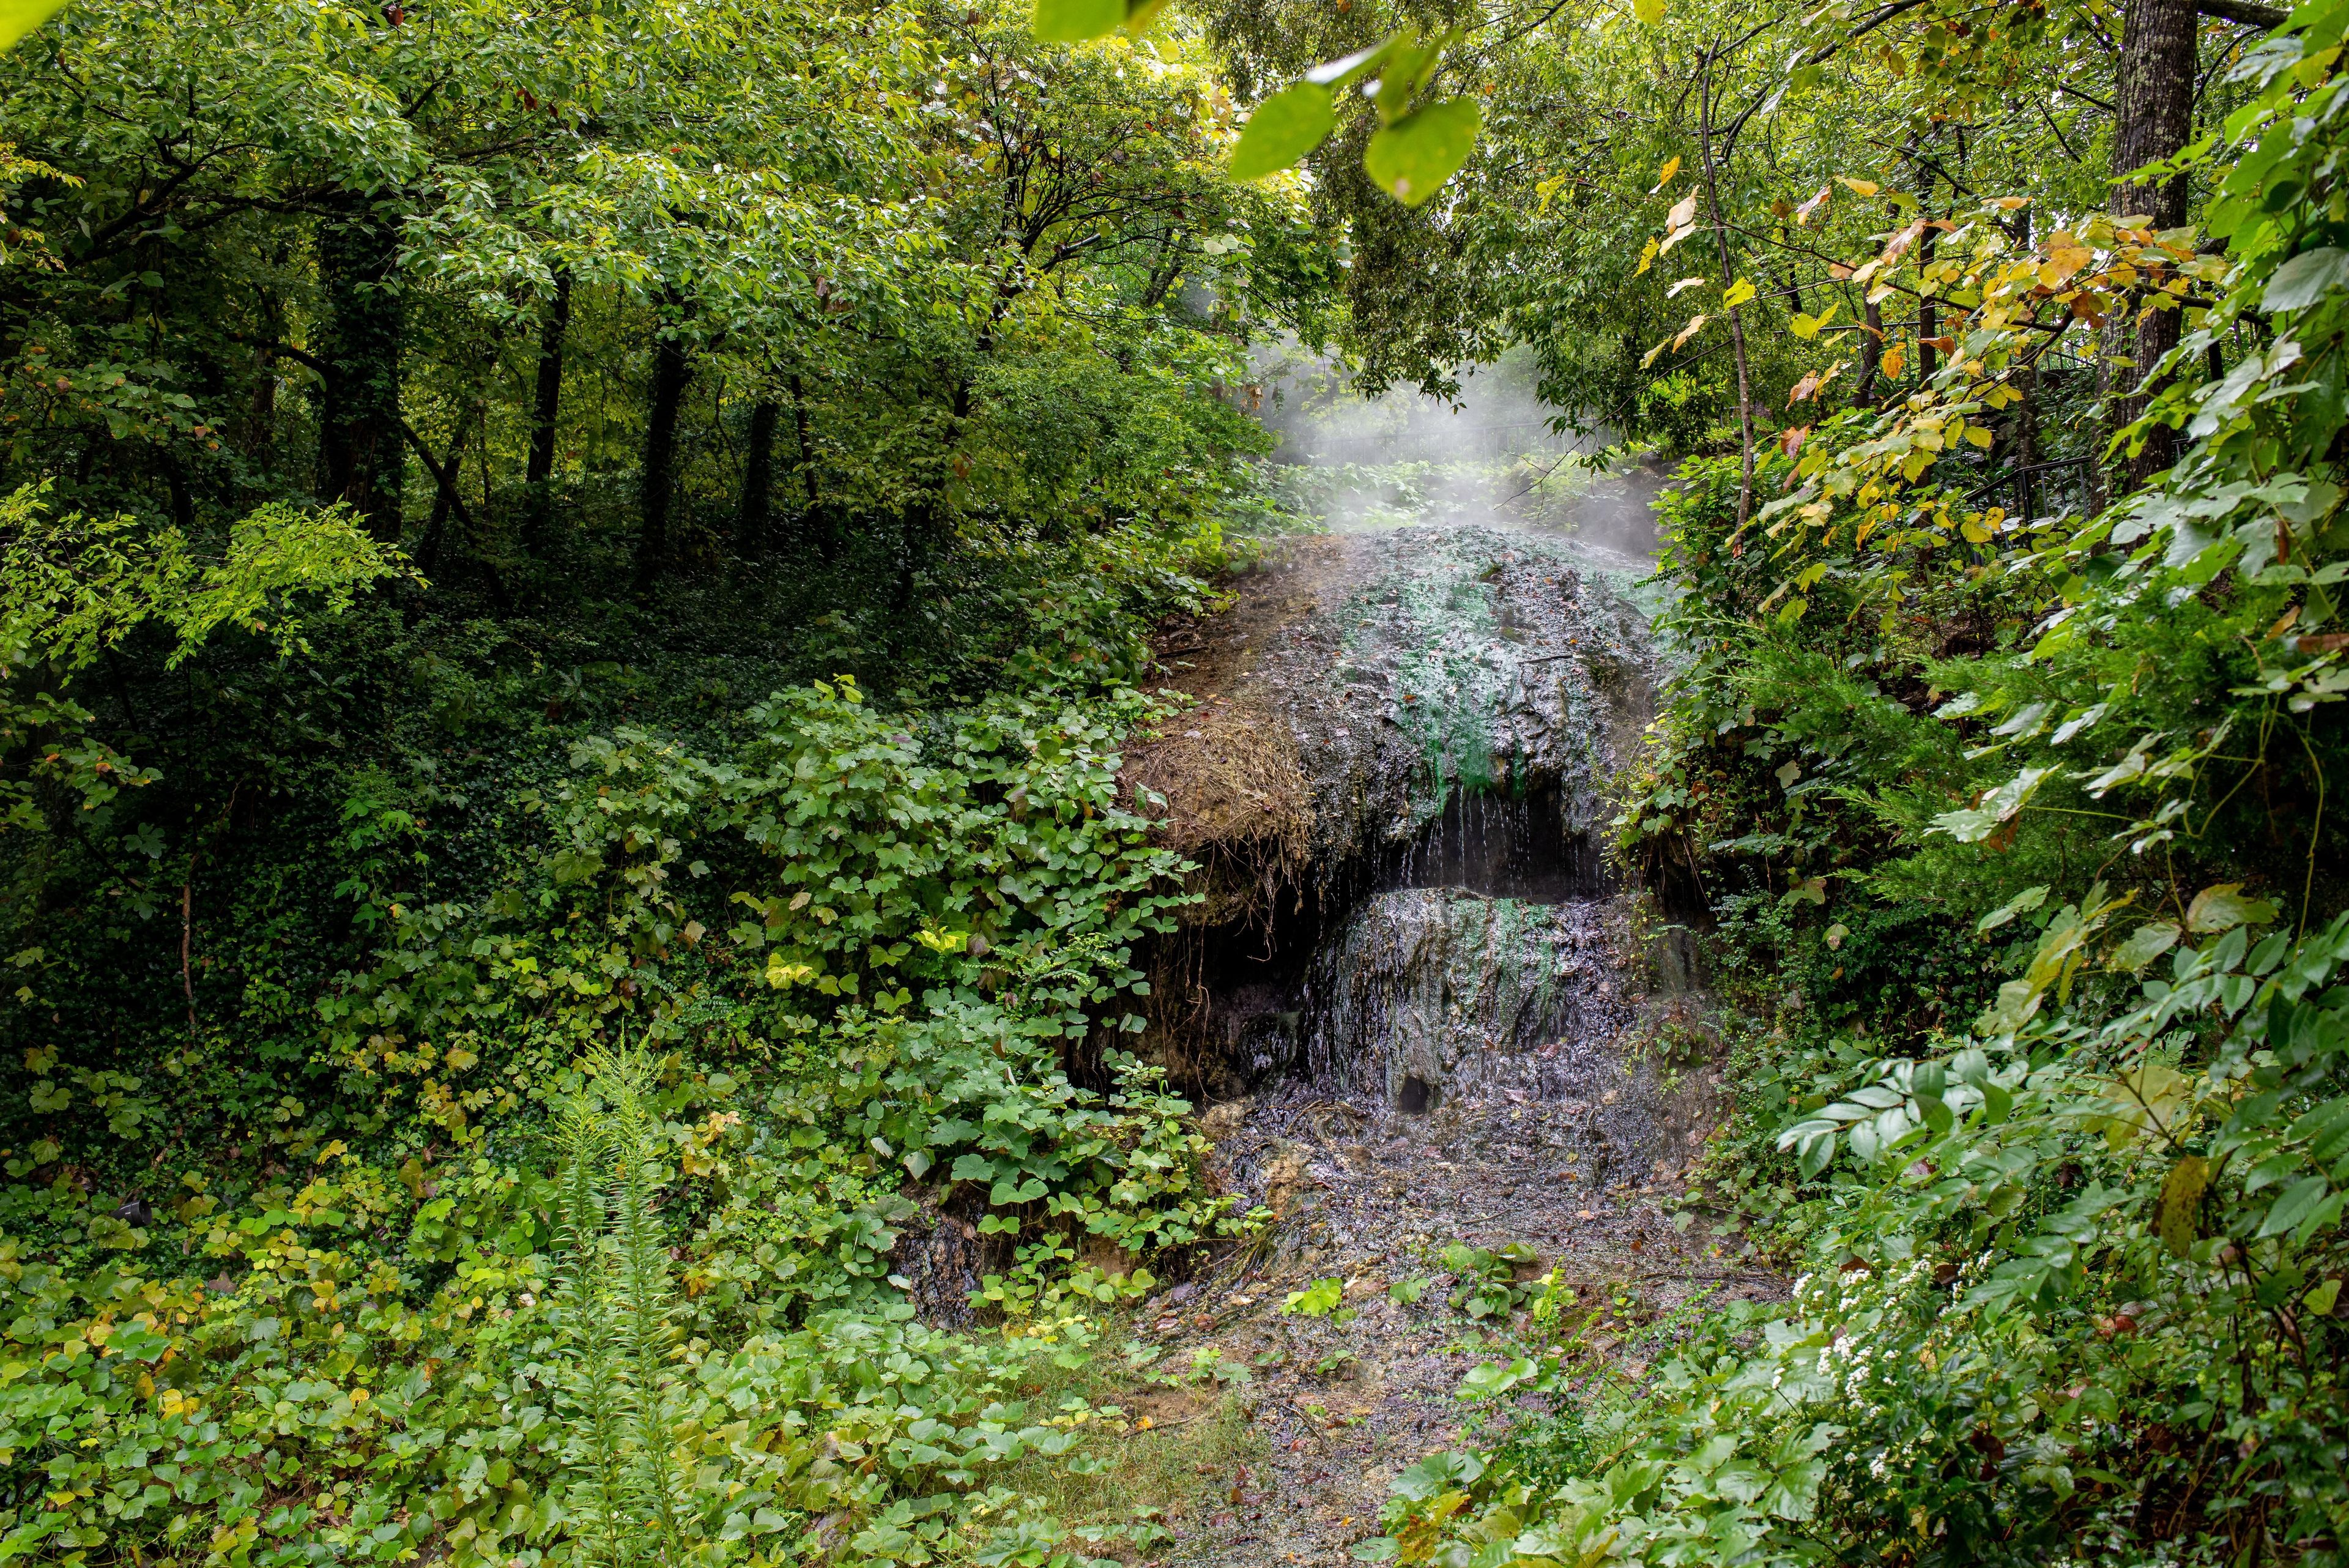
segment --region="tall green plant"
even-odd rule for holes
[[[564,1450],[573,1514],[597,1563],[608,1568],[682,1563],[687,1550],[671,1417],[677,1378],[668,1363],[675,1337],[667,1241],[656,1204],[661,1177],[646,1101],[651,1071],[642,1051],[597,1045],[584,1059],[590,1084],[564,1106],[560,1123],[564,1154],[562,1261],[557,1299],[569,1431]]]

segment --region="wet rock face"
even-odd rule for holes
[[[1208,900],[1157,971],[1154,1050],[1210,1099],[1290,1078],[1337,1092],[1383,1120],[1478,1103],[1540,1105],[1609,1165],[1630,1169],[1657,1141],[1645,1081],[1626,1074],[1616,1043],[1635,1008],[1621,948],[1622,904],[1599,849],[1609,780],[1633,753],[1651,711],[1653,670],[1638,583],[1647,565],[1544,533],[1467,524],[1307,539],[1266,577],[1238,585],[1232,610],[1167,642],[1198,702],[1129,773],[1166,800],[1170,840],[1202,865]]]
[[[1262,677],[1295,735],[1312,807],[1313,854],[1324,865],[1413,840],[1464,796],[1551,794],[1566,831],[1580,835],[1599,825],[1602,784],[1650,715],[1650,673],[1643,618],[1630,597],[1630,571],[1602,567],[1565,542],[1537,535],[1470,527],[1412,529],[1351,541],[1355,585],[1332,608],[1294,626],[1260,660]]]
[[[1337,940],[1322,947],[1307,979],[1291,1049],[1291,1070],[1394,1116],[1423,1116],[1466,1102],[1538,1106],[1550,1127],[1572,1131],[1597,1165],[1630,1169],[1645,1166],[1660,1141],[1653,1078],[1627,1067],[1616,1043],[1634,1013],[1618,902],[1612,899],[1551,902],[1483,897],[1450,888],[1402,888],[1367,900]]]

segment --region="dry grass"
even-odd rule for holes
[[[1265,703],[1259,691],[1233,696],[1217,695],[1171,719],[1161,737],[1129,751],[1123,779],[1135,811],[1162,819],[1156,839],[1199,863],[1202,874],[1193,883],[1208,899],[1187,916],[1193,923],[1223,924],[1268,900],[1282,877],[1303,866],[1313,823],[1311,798],[1296,743],[1287,723]]]
[[[1178,1532],[1195,1526],[1222,1504],[1241,1464],[1262,1464],[1268,1445],[1250,1423],[1248,1408],[1240,1394],[1209,1387],[1164,1386],[1129,1373],[1110,1355],[1071,1372],[1054,1368],[1049,1379],[1021,1389],[1035,1408],[1081,1397],[1096,1408],[1115,1406],[1134,1428],[1122,1433],[1098,1428],[1081,1451],[1109,1462],[1093,1475],[1071,1474],[1064,1461],[1031,1456],[1001,1473],[999,1480],[1040,1501],[1049,1511],[1073,1527],[1130,1523],[1144,1510]],[[1123,1561],[1134,1555],[1123,1548],[1109,1548],[1109,1554]]]

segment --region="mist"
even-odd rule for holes
[[[1602,428],[1580,436],[1560,429],[1566,411],[1540,398],[1531,351],[1515,348],[1493,364],[1462,368],[1458,398],[1449,400],[1399,388],[1371,399],[1353,389],[1340,368],[1290,343],[1260,349],[1252,397],[1257,417],[1280,441],[1270,459],[1289,504],[1334,530],[1351,532],[1427,525],[1527,529],[1570,536],[1585,546],[1650,559],[1657,547],[1650,504],[1662,477],[1640,455],[1610,452],[1615,434]]]

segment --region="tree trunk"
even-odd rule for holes
[[[2129,180],[2134,170],[2175,156],[2191,139],[2198,47],[2194,0],[2127,0],[2117,73],[2116,122],[2112,153],[2113,204],[2115,215],[2143,218],[2155,232],[2182,226],[2188,217],[2189,183],[2183,173],[2147,182]],[[2123,389],[2111,409],[2112,428],[2117,431],[2141,416],[2157,387],[2136,392],[2154,365],[2178,343],[2181,325],[2175,309],[2155,312],[2139,326],[2126,317],[2116,317],[2108,333],[2107,356],[2128,364],[2115,366],[2115,385]],[[2165,428],[2149,431],[2142,452],[2123,460],[2122,490],[2135,490],[2174,460],[2173,433]]]
[[[1880,304],[1870,299],[1864,306],[1865,330],[1861,333],[1860,365],[1857,384],[1853,400],[1855,403],[1871,403],[1882,354],[1884,330]]]
[[[1918,371],[1920,389],[1930,384],[1938,369],[1938,351],[1930,341],[1940,336],[1937,305],[1930,296],[1920,296],[1918,306]],[[1929,227],[1923,233],[1919,244],[1919,264],[1920,268],[1930,265],[1933,257],[1939,231]]]
[[[770,546],[771,494],[773,481],[773,452],[780,409],[773,400],[762,400],[753,407],[749,431],[749,451],[739,512],[736,544],[739,551],[746,555],[763,554]]]
[[[821,559],[829,564],[836,560],[841,544],[837,531],[821,504],[808,401],[801,379],[795,372],[790,379],[799,463],[805,498],[807,526],[815,533]]]
[[[683,394],[691,371],[682,343],[674,336],[664,334],[657,341],[649,413],[641,475],[641,527],[635,567],[635,587],[639,593],[648,588],[665,565],[668,553],[669,515],[674,493],[677,426]]]
[[[398,236],[395,224],[371,215],[322,224],[316,237],[318,269],[326,312],[318,336],[318,358],[325,368],[322,389],[319,493],[323,500],[348,502],[374,538],[396,545],[401,533],[400,364],[405,319],[396,278]]]
[[[543,556],[552,530],[552,477],[555,453],[564,368],[564,353],[570,317],[572,281],[568,271],[557,274],[555,296],[542,327],[526,472],[525,548],[532,556]]]
[[[452,437],[447,456],[437,467],[420,441],[415,442],[419,458],[435,484],[435,497],[419,556],[418,567],[428,580],[438,577],[444,535],[452,508],[462,504],[457,490],[459,465],[471,421],[460,421]]]
[[[1755,465],[1754,423],[1747,356],[1740,308],[1732,306],[1727,312],[1737,385],[1737,400],[1741,435],[1742,463],[1737,526],[1742,530],[1751,516]],[[1710,70],[1713,57],[1709,50],[1700,69],[1700,151],[1710,222],[1713,231],[1724,292],[1733,286],[1733,265],[1721,211],[1712,146]]]

